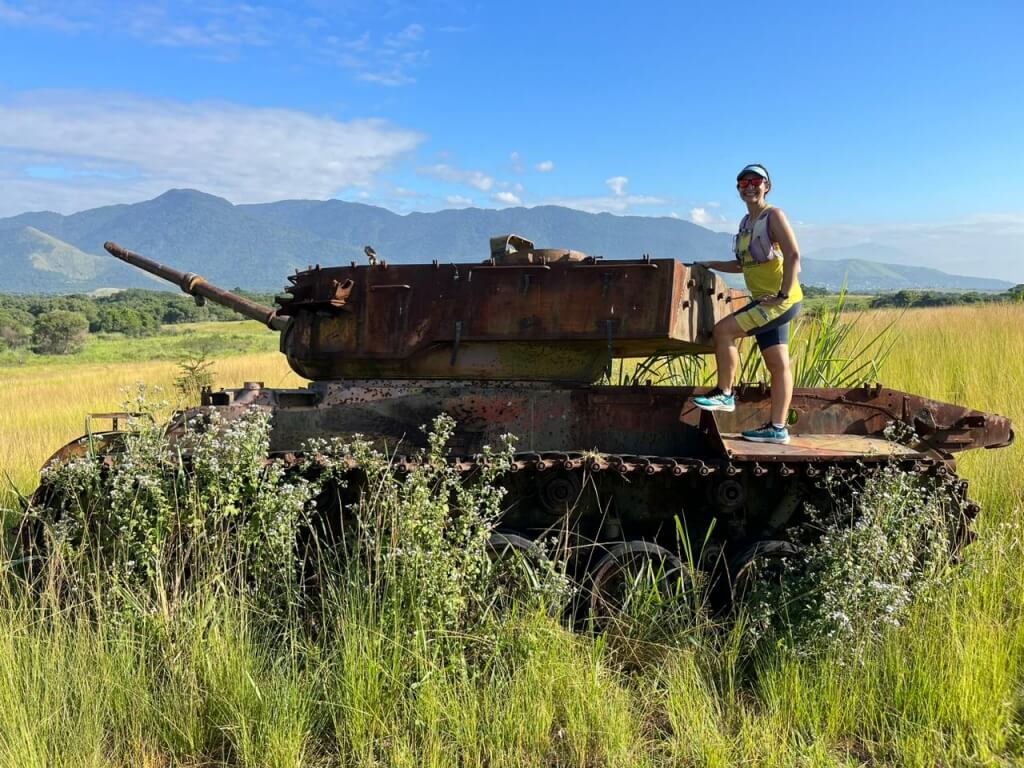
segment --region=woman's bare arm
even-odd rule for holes
[[[776,208],[772,210],[769,222],[769,234],[772,241],[778,243],[782,251],[784,261],[781,291],[786,294],[791,293],[795,285],[800,269],[800,257],[799,248],[795,234],[785,214],[781,209]]]

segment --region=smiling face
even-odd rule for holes
[[[765,201],[765,197],[770,188],[771,182],[754,172],[748,172],[743,174],[737,183],[737,188],[740,198],[745,202],[750,204],[763,205]]]

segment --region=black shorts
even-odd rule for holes
[[[782,314],[763,325],[752,329],[745,335],[754,337],[759,348],[763,351],[768,348],[782,344],[788,344],[789,338],[789,324],[800,312],[802,302],[796,302]],[[739,315],[750,310],[759,305],[760,301],[754,301],[735,313]]]

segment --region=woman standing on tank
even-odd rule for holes
[[[705,410],[734,411],[735,398],[732,388],[739,362],[736,340],[745,336],[754,335],[771,377],[771,419],[761,427],[743,432],[743,438],[757,442],[788,443],[787,417],[793,391],[793,381],[788,351],[789,324],[800,311],[802,292],[798,281],[799,251],[795,235],[783,211],[768,204],[765,197],[771,188],[770,176],[763,165],[754,164],[744,167],[737,177],[737,189],[748,211],[742,220],[734,242],[735,261],[703,262],[704,267],[724,272],[742,273],[753,300],[749,305],[719,321],[713,331],[718,373],[717,387],[706,395],[694,398],[694,404]]]

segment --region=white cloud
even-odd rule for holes
[[[391,193],[397,197],[408,198],[421,198],[424,196],[421,192],[401,186],[395,186],[391,188]]]
[[[544,204],[559,205],[593,213],[605,212],[621,214],[632,213],[637,208],[663,206],[669,203],[666,199],[654,196],[634,195],[629,195],[560,198],[545,199]]]
[[[226,59],[224,48],[237,49],[242,46],[262,46],[281,36],[290,17],[265,7],[239,2],[208,0],[201,8],[191,4],[121,3],[104,0],[59,4],[59,10],[52,10],[39,3],[0,0],[0,24],[48,29],[68,34],[86,33],[100,31],[120,37],[129,37],[155,46],[207,49],[221,49],[219,56]]]
[[[553,171],[555,166],[553,161],[548,160],[537,163],[535,167],[537,171],[543,173],[547,173]]]
[[[616,196],[623,196],[625,193],[625,189],[629,182],[628,177],[620,176],[616,176],[605,180],[605,183]]]
[[[732,222],[719,212],[712,210],[719,207],[719,203],[711,202],[691,208],[688,215],[688,220],[693,223],[711,230],[719,232],[733,232],[735,229],[735,222]]]
[[[544,200],[544,204],[559,205],[593,213],[605,212],[618,214],[657,215],[664,215],[663,208],[671,203],[668,199],[651,195],[627,194],[628,176],[614,176],[605,180],[605,184],[612,194],[575,197],[557,197]],[[645,211],[636,209],[658,209],[662,210]]]
[[[418,146],[426,137],[416,132],[375,118],[341,121],[294,110],[250,107],[228,103],[184,103],[102,93],[53,91],[28,93],[17,99],[0,102],[0,216],[38,208],[67,212],[115,202],[135,202],[174,187],[194,187],[239,203],[300,197],[327,198],[346,187],[369,187],[380,172]]]
[[[711,222],[712,218],[704,208],[696,207],[690,210],[689,220],[692,222],[699,225],[705,226]]]
[[[446,182],[464,184],[474,187],[482,191],[489,191],[494,185],[494,179],[481,171],[461,169],[446,163],[438,163],[433,165],[421,167],[417,170],[421,174],[434,177]]]
[[[67,13],[43,9],[34,4],[4,2],[0,0],[0,24],[23,27],[37,27],[46,28],[66,33],[74,33],[87,29],[89,25]]]
[[[521,205],[521,199],[511,192],[499,192],[492,195],[491,199],[496,202],[502,203],[508,205]]]
[[[424,36],[424,26],[414,23],[408,25],[396,34],[386,38],[384,42],[385,46],[396,49],[404,48],[412,44],[419,42]]]
[[[515,151],[510,153],[509,159],[513,172],[518,173],[523,173],[525,169],[522,157],[519,152]]]
[[[333,34],[327,35],[319,45],[321,51],[343,68],[352,71],[357,79],[388,86],[399,86],[416,82],[412,72],[426,65],[430,54],[429,49],[420,46],[426,32],[422,25],[413,23],[406,26],[397,32],[377,39],[369,32],[364,32],[356,37],[343,40]]]
[[[473,205],[473,200],[467,197],[456,195],[450,195],[445,198],[446,203],[451,206],[459,208],[468,207]]]
[[[147,45],[187,49],[208,60],[237,61],[245,48],[279,46],[292,58],[307,57],[309,65],[322,65],[325,59],[351,72],[356,79],[392,87],[415,82],[414,72],[428,63],[430,51],[424,45],[426,30],[422,24],[397,21],[397,7],[389,16],[396,21],[390,33],[351,32],[362,27],[378,26],[381,13],[371,5],[319,4],[314,16],[305,15],[301,10],[285,5],[258,4],[239,0],[205,0],[201,3],[142,2],[129,4],[118,0],[88,0],[65,3],[45,3],[28,0],[0,0],[0,25],[43,28],[67,34],[100,33],[117,39],[130,38]],[[59,7],[52,11],[47,5]]]

